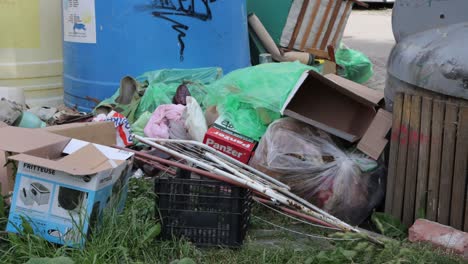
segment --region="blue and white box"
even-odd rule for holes
[[[122,151],[117,149],[60,136],[53,136],[53,140],[47,135],[51,144],[42,147],[24,152],[14,150],[13,144],[4,144],[9,146],[4,150],[19,153],[8,158],[18,162],[18,167],[7,229],[8,232],[20,233],[23,229],[23,222],[27,221],[33,229],[35,234],[42,237],[51,242],[76,247],[83,247],[87,237],[100,221],[104,209],[111,208],[121,211],[125,204],[128,180],[131,172],[133,161],[133,153]],[[35,131],[31,136],[40,140],[45,134]],[[28,134],[22,130],[21,134]]]

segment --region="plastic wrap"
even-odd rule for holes
[[[316,68],[296,62],[291,63],[277,63],[263,64],[253,67],[241,69],[233,72],[211,85],[207,86],[208,95],[205,101],[205,106],[211,106],[216,105],[219,113],[229,119],[240,133],[248,137],[259,140],[265,132],[269,124],[275,120],[280,118],[280,111],[289,94],[296,84],[302,74],[308,70],[316,70]]]
[[[168,104],[172,104],[178,87],[182,84],[187,88],[193,98],[194,97],[201,103],[206,95],[205,86],[221,78],[223,74],[221,68],[201,68],[199,69],[168,69],[155,71],[146,73],[138,79],[146,80],[149,84],[136,112],[136,117],[138,117],[145,112],[154,112],[159,105]]]
[[[342,47],[336,51],[335,55],[337,64],[344,67],[344,71],[340,72],[340,75],[345,78],[361,84],[367,82],[373,75],[373,66],[369,58],[363,53],[356,50],[350,49],[342,45]]]
[[[121,86],[113,96],[101,102],[95,109],[96,110],[101,107],[105,107],[123,114],[132,123],[139,119],[145,112],[153,113],[159,105],[172,104],[178,87],[184,85],[193,97],[200,101],[207,95],[204,86],[213,82],[221,78],[223,74],[221,68],[200,68],[198,69],[166,69],[148,72],[135,79],[127,76],[122,79]]]
[[[358,225],[369,216],[373,209],[382,199],[384,195],[383,178],[385,174],[384,169],[380,168],[377,163],[363,154],[356,153],[348,153],[338,148],[329,135],[324,132],[289,118],[285,118],[272,123],[261,141],[251,162],[252,166],[281,181],[291,186],[293,192],[348,223]]]
[[[192,97],[188,96],[186,99],[187,105],[185,110],[183,114],[185,121],[185,126],[191,139],[201,142],[203,142],[204,137],[208,129],[206,122],[205,116],[200,106],[196,100]]]

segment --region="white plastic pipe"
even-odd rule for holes
[[[291,206],[311,216],[337,227],[347,232],[352,231],[350,232],[360,233],[359,230],[334,217],[332,218],[325,216],[323,211],[319,210],[320,214],[309,208],[290,199],[284,195],[275,191],[269,187],[262,184],[251,179],[240,178],[225,171],[219,169],[213,166],[191,157],[182,154],[176,151],[151,141],[152,140],[135,135],[136,139],[143,143],[163,151],[175,157],[184,159],[206,170],[227,178],[240,184],[242,184],[257,192],[261,193],[270,198],[274,201],[286,206]]]

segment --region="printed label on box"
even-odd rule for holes
[[[239,133],[232,123],[228,119],[223,116],[221,116],[215,121],[214,126],[215,127],[218,129],[235,136],[245,141],[252,142],[250,143],[254,143],[256,142],[255,140],[243,135]]]
[[[130,161],[112,170],[90,176],[81,177],[22,162],[18,163],[18,169],[7,228],[7,232],[21,232],[23,220],[27,220],[33,229],[34,233],[53,243],[62,244],[69,246],[80,247],[84,246],[86,236],[90,229],[96,226],[103,209],[107,207],[113,207],[118,210],[122,210],[126,199],[127,185],[131,170],[131,165]]]
[[[205,136],[204,143],[209,146],[231,157],[244,163],[248,163],[252,155],[255,148],[256,144],[242,139],[235,136],[227,132],[221,130],[216,127],[210,128]]]
[[[63,19],[64,41],[70,42],[83,43],[96,43],[96,28],[95,5],[95,0],[64,0],[63,5]]]

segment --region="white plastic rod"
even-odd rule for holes
[[[255,174],[261,178],[268,181],[277,186],[284,189],[290,190],[289,186],[279,181],[260,171],[241,162],[223,153],[218,151],[207,145],[196,141],[182,140],[166,139],[162,139],[146,138],[149,140],[154,142],[169,143],[183,144],[188,145],[192,145],[197,146],[215,155],[220,156],[230,162],[242,168]]]
[[[269,176],[264,173],[257,170],[256,169],[238,161],[227,155],[214,149],[211,147],[197,141],[182,140],[166,139],[162,139],[148,138],[146,139],[154,142],[169,143],[173,143],[187,145],[192,145],[197,146],[209,152],[222,157],[246,170],[254,173],[258,176],[278,186],[278,188],[272,188],[277,190],[286,196],[314,210],[319,212],[323,212],[323,214],[331,219],[340,220],[333,216],[322,210],[306,200],[298,196],[291,192],[289,186]]]
[[[322,210],[318,213],[295,201],[288,198],[282,194],[275,191],[269,187],[250,179],[249,180],[243,179],[219,169],[213,166],[188,156],[182,154],[174,150],[168,148],[162,145],[142,137],[135,135],[136,139],[143,143],[163,151],[175,157],[187,160],[206,170],[227,178],[238,183],[246,186],[253,190],[263,194],[272,199],[272,200],[281,204],[295,208],[311,216],[337,227],[347,232],[351,231],[356,233],[360,233],[359,230],[336,218],[332,219],[324,215]]]

